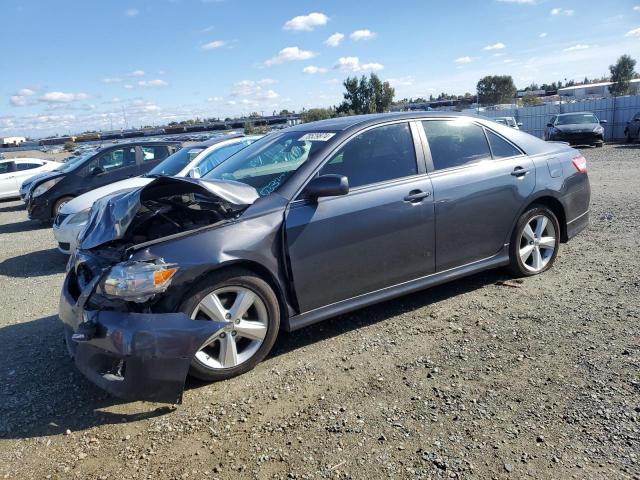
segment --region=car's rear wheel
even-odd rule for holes
[[[551,268],[558,253],[560,237],[560,226],[555,214],[548,208],[541,205],[532,207],[523,214],[518,221],[510,242],[510,271],[517,276],[530,276],[539,274]]]
[[[67,203],[73,199],[74,198],[70,196],[66,196],[57,200],[54,205],[52,215],[54,217],[58,214],[61,208]]]
[[[212,275],[199,284],[183,303],[180,309],[195,321],[217,321],[227,324],[225,330],[198,351],[192,361],[190,372],[193,376],[206,381],[224,380],[247,372],[264,359],[271,349],[278,334],[280,319],[280,310],[276,296],[269,284],[251,272],[232,268]]]
[[[604,143],[605,142],[599,142],[595,144],[595,147],[599,148],[603,147]]]

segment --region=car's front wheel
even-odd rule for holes
[[[206,381],[224,380],[247,372],[264,359],[271,349],[277,336],[280,322],[280,310],[276,296],[269,284],[251,272],[238,269],[230,269],[213,274],[200,283],[182,304],[180,310],[188,315],[195,321],[218,321],[226,324],[226,328],[197,352],[191,364],[190,372],[193,376]]]
[[[559,248],[560,234],[559,223],[554,213],[548,208],[542,205],[537,205],[524,212],[518,221],[510,242],[510,269],[513,274],[519,276],[530,276],[542,273],[550,268],[555,260]]]

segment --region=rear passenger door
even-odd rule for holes
[[[286,240],[294,285],[301,313],[433,273],[433,251],[434,233],[431,183],[425,171],[422,149],[416,132],[417,149],[408,123],[404,122],[374,127],[354,136],[328,158],[318,174],[344,174],[348,179],[350,189],[348,195],[321,198],[316,201],[306,200],[303,195],[291,204],[285,218]]]
[[[15,178],[16,172],[16,165],[14,161],[7,161],[3,162],[0,162],[0,198],[8,197],[14,194],[18,190],[19,186],[18,186]]]
[[[458,120],[438,119],[421,122],[428,147],[428,166],[433,186],[436,222],[436,271],[442,271],[491,257],[499,252],[508,241],[516,217],[535,186],[535,174],[532,161],[518,148],[499,134],[476,123]]]
[[[172,154],[176,150],[170,150],[174,148],[166,145],[143,145],[138,147],[140,159],[139,166],[137,174],[140,175],[146,173]]]
[[[92,190],[107,184],[138,175],[138,166],[136,160],[136,146],[125,146],[120,148],[115,148],[103,153],[89,162],[85,171],[85,178],[82,185],[79,189],[81,193]]]

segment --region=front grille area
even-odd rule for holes
[[[64,242],[59,242],[58,245],[60,249],[64,251],[68,251],[70,248],[70,243]]]

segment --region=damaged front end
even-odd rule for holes
[[[116,194],[95,203],[88,222],[79,239],[80,248],[70,259],[60,301],[59,315],[64,325],[67,346],[78,368],[93,382],[115,396],[129,400],[146,400],[180,404],[187,372],[195,353],[228,326],[224,322],[191,320],[187,315],[157,308],[158,297],[170,287],[175,276],[180,275],[180,265],[165,262],[162,258],[131,259],[132,253],[150,243],[217,226],[235,219],[259,197],[254,188],[234,182],[209,182],[201,180],[180,178],[159,178],[142,188]]]

